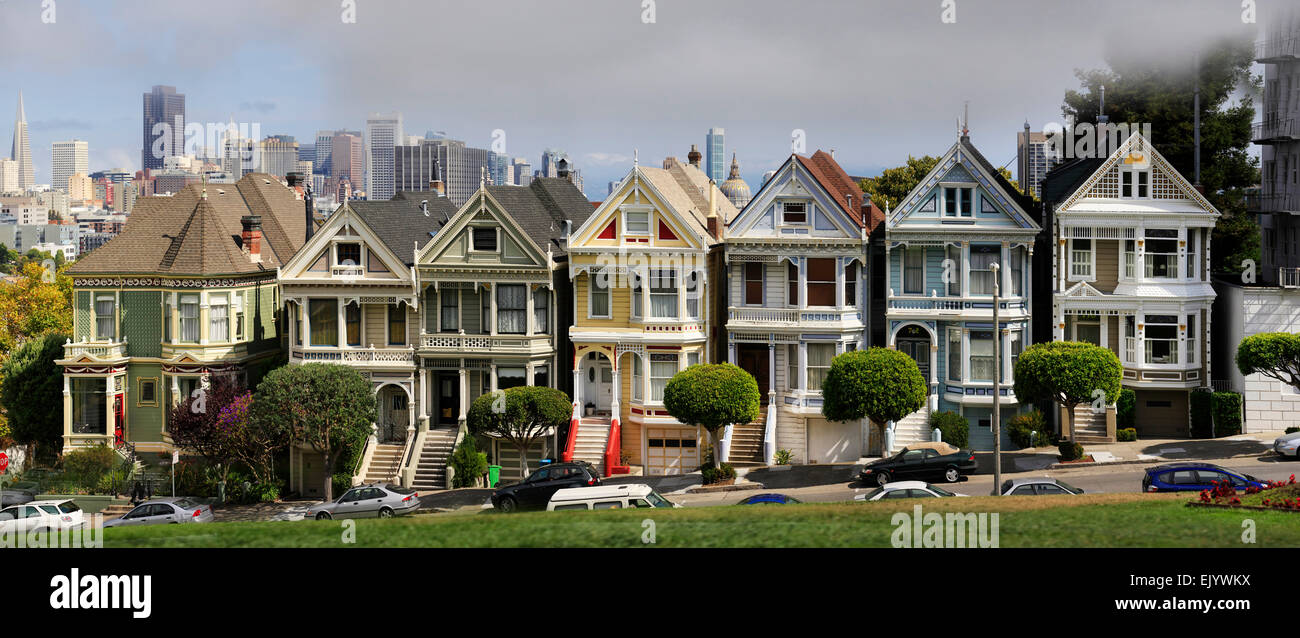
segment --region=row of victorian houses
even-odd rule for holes
[[[893,446],[928,438],[927,420],[934,411],[958,411],[970,420],[972,447],[992,449],[992,402],[999,401],[1004,419],[1025,409],[1010,388],[1013,363],[1027,344],[1053,340],[1088,341],[1114,349],[1124,364],[1124,385],[1136,391],[1139,429],[1146,435],[1186,435],[1189,391],[1208,384],[1210,232],[1219,213],[1137,134],[1105,158],[1069,162],[1046,180],[1042,206],[1021,195],[963,135],[904,200],[882,211],[827,152],[790,156],[740,211],[699,168],[697,154],[650,168],[636,163],[604,202],[594,205],[565,177],[536,179],[528,187],[485,185],[459,209],[437,191],[405,192],[386,202],[348,201],[323,221],[313,217],[309,194],[259,173],[226,185],[192,185],[173,197],[142,198],[123,234],[74,265],[75,339],[65,347],[65,449],[96,443],[130,445],[137,451],[170,451],[165,411],[217,375],[234,375],[251,384],[286,357],[290,363],[327,362],[355,367],[371,380],[379,405],[375,431],[356,474],[428,489],[447,485],[446,460],[464,430],[468,404],[482,393],[527,384],[560,388],[574,398],[574,421],[529,452],[531,458],[587,459],[607,473],[681,474],[700,466],[707,437],[667,414],[661,401],[667,380],[690,364],[729,361],[754,374],[762,393],[761,417],[726,429],[718,452],[733,463],[770,464],[777,449],[790,450],[795,463],[840,463],[887,452],[881,427],[821,418],[821,385],[835,354],[876,345],[899,349],[914,358],[931,387],[925,408],[894,425]],[[293,491],[311,495],[321,483],[322,464],[314,454],[295,448],[290,459]],[[1114,406],[1104,414],[1081,413],[1081,438],[1114,440]],[[510,446],[492,444],[489,452],[507,476],[518,474],[519,460]],[[1001,366],[993,366],[994,330],[1000,331]],[[996,286],[999,324],[993,326]]]

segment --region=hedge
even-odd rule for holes
[[[1128,428],[1135,428],[1136,424],[1136,396],[1134,390],[1127,388],[1123,388],[1116,403],[1116,414],[1117,428],[1123,429]]]
[[[1242,433],[1242,396],[1235,392],[1224,391],[1213,393],[1212,401],[1213,405],[1213,413],[1215,428],[1214,432],[1217,437],[1231,436]]]
[[[1055,435],[1050,430],[1043,413],[1035,408],[1023,413],[1014,415],[1008,419],[1007,424],[1008,435],[1013,444],[1023,449],[1038,446],[1055,445]]]
[[[1211,438],[1213,434],[1213,394],[1209,391],[1197,389],[1191,392],[1190,401],[1191,424],[1192,436],[1196,438]]]
[[[931,414],[929,421],[930,428],[938,428],[941,432],[942,440],[959,448],[969,448],[969,421],[963,416],[953,411],[942,411]]]

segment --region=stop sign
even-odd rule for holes
[[[6,454],[0,451],[0,473],[6,472],[9,462],[9,460]]]

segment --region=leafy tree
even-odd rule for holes
[[[1300,390],[1300,334],[1275,332],[1257,334],[1246,337],[1239,343],[1235,360],[1239,371],[1244,377],[1256,373],[1276,380]]]
[[[63,411],[57,407],[62,405],[63,376],[61,367],[54,362],[63,357],[63,345],[68,338],[66,334],[50,333],[38,339],[29,340],[12,353],[0,368],[5,383],[0,390],[0,404],[4,405],[13,439],[18,443],[53,450],[61,449],[63,425]]]
[[[822,415],[833,421],[845,421],[867,418],[877,424],[899,420],[923,407],[929,392],[928,383],[914,360],[905,353],[892,349],[873,347],[868,349],[846,352],[834,357],[827,375],[822,384]]]
[[[312,363],[284,366],[268,373],[258,386],[253,399],[252,416],[257,425],[268,438],[280,445],[303,443],[322,455],[325,465],[323,484],[326,501],[333,498],[333,478],[335,464],[348,449],[369,434],[376,417],[376,404],[370,383],[354,369],[341,365]]]
[[[859,185],[865,193],[869,194],[871,201],[883,210],[887,207],[896,207],[917,184],[937,165],[939,158],[931,156],[914,157],[909,155],[907,163],[902,166],[883,170],[878,177],[866,178],[860,181]]]
[[[713,450],[718,451],[719,430],[729,424],[748,424],[759,417],[760,394],[756,380],[748,372],[732,363],[693,365],[675,374],[666,384],[663,398],[665,409],[681,423],[701,427],[708,431],[713,441]],[[721,469],[720,454],[713,455],[714,469]]]
[[[70,334],[73,328],[71,302],[71,280],[61,270],[57,273],[46,273],[40,262],[28,262],[22,266],[18,280],[12,284],[0,284],[0,352],[8,352],[23,341],[54,332]]]
[[[1215,272],[1239,272],[1242,259],[1259,259],[1259,228],[1247,214],[1241,195],[1244,189],[1260,182],[1259,161],[1250,155],[1251,125],[1255,112],[1251,96],[1259,91],[1259,79],[1250,73],[1254,51],[1251,35],[1200,43],[1199,65],[1193,69],[1191,51],[1162,63],[1150,56],[1107,54],[1108,69],[1075,70],[1082,89],[1066,91],[1062,114],[1079,122],[1095,123],[1100,105],[1100,86],[1105,86],[1106,113],[1112,122],[1150,123],[1153,146],[1184,176],[1194,180],[1194,88],[1200,87],[1201,151],[1201,181],[1207,197],[1223,214],[1212,236],[1212,267]],[[1228,103],[1238,93],[1246,95],[1238,103]]]
[[[467,415],[467,427],[472,434],[500,437],[518,450],[523,475],[528,476],[527,452],[536,442],[567,423],[572,415],[572,400],[562,391],[553,388],[530,386],[518,386],[481,395],[473,401]]]
[[[1108,349],[1084,342],[1052,342],[1035,344],[1024,350],[1017,360],[1014,370],[1014,393],[1021,402],[1052,401],[1067,409],[1070,440],[1075,442],[1075,406],[1093,401],[1095,392],[1101,390],[1101,399],[1110,404],[1120,398],[1122,367],[1117,356]]]
[[[274,483],[273,456],[283,446],[255,423],[251,417],[252,407],[252,394],[238,383],[219,377],[214,379],[210,387],[197,397],[188,397],[171,409],[168,418],[168,432],[179,447],[198,455],[217,466],[222,481],[226,481],[234,463],[241,463],[247,466],[259,483]]]

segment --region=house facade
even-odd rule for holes
[[[935,166],[885,219],[886,309],[885,314],[887,347],[903,351],[916,360],[930,387],[926,406],[894,425],[894,448],[930,438],[929,415],[936,411],[953,411],[965,416],[970,424],[970,446],[986,451],[994,447],[991,424],[993,401],[998,401],[1003,421],[1022,409],[1011,387],[1014,361],[1033,337],[1031,322],[1033,245],[1041,226],[1027,213],[1029,202],[983,157],[964,133]],[[1000,370],[994,368],[995,330],[999,330]],[[998,293],[998,326],[993,325],[995,287]],[[1004,448],[1011,448],[1005,427],[1001,428]],[[1002,381],[995,396],[995,374]]]
[[[1044,206],[1048,208],[1052,240],[1052,339],[1090,342],[1115,351],[1124,367],[1122,385],[1136,393],[1136,426],[1139,436],[1189,436],[1190,426],[1189,394],[1194,388],[1209,387],[1211,307],[1216,295],[1210,283],[1210,240],[1219,212],[1139,134],[1133,134],[1104,159],[1081,159],[1062,165],[1044,181]],[[1085,424],[1080,436],[1114,437],[1098,423]]]
[[[725,438],[729,462],[771,464],[777,449],[789,450],[795,463],[823,463],[856,461],[870,449],[869,433],[860,422],[833,423],[821,417],[821,384],[835,355],[864,347],[867,340],[868,234],[883,218],[828,152],[818,151],[810,157],[791,155],[726,228],[724,259],[725,335],[727,360],[751,373],[759,384],[762,408],[756,423],[730,425]]]
[[[714,317],[722,229],[738,212],[698,166],[667,158],[662,169],[635,165],[594,213],[568,238],[569,274],[573,287],[573,323],[567,335],[572,344],[574,420],[564,447],[564,458],[586,459],[608,473],[640,465],[646,474],[678,474],[693,471],[702,463],[706,441],[699,428],[678,423],[663,407],[663,390],[669,378],[689,365],[710,361],[715,347],[711,328]]]
[[[176,195],[140,198],[123,232],[67,270],[73,281],[74,335],[59,363],[64,372],[64,451],[100,444],[127,448],[129,452],[170,452],[174,446],[167,430],[167,410],[209,385],[214,375],[226,375],[252,385],[277,361],[280,339],[276,271],[304,242],[310,218],[310,204],[297,189],[287,187],[270,175],[253,173],[232,184],[190,185]]]

